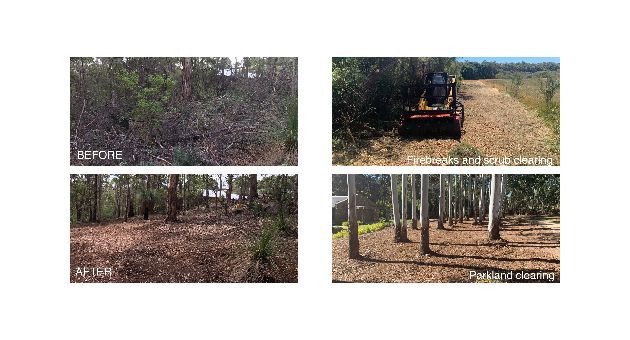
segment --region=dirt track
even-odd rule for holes
[[[362,258],[358,260],[348,260],[348,238],[332,240],[333,258],[332,278],[334,282],[541,282],[560,282],[560,224],[559,217],[536,218],[526,217],[508,217],[501,229],[501,238],[507,242],[490,242],[487,238],[487,225],[473,225],[468,221],[443,230],[436,230],[436,220],[430,220],[430,247],[434,254],[430,256],[419,256],[419,230],[408,229],[409,243],[393,243],[394,231],[391,227],[372,233],[360,235],[360,253]],[[512,278],[485,280],[470,275],[471,270],[481,274],[490,271],[507,273],[512,272]],[[547,276],[524,279],[517,277],[518,273],[538,274]]]
[[[403,139],[394,131],[383,136],[358,141],[356,149],[346,152],[333,154],[333,164],[340,165],[416,165],[407,157],[448,157],[448,152],[461,143],[466,143],[478,149],[486,157],[538,157],[551,158],[554,165],[559,165],[559,154],[552,151],[549,141],[552,137],[552,132],[537,115],[537,113],[527,109],[523,104],[494,88],[487,86],[481,81],[463,81],[460,97],[465,107],[465,124],[461,140],[419,137]]]

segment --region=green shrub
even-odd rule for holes
[[[390,226],[390,221],[383,221],[375,223],[371,224],[361,225],[358,228],[358,234],[360,235],[377,231],[389,226]],[[342,230],[338,232],[333,234],[332,237],[334,239],[346,237],[348,236],[348,229],[347,224],[346,226],[342,226]]]
[[[349,226],[349,222],[347,221],[343,221],[341,225],[345,227],[348,227]],[[359,225],[363,224],[362,223],[362,221],[358,220],[357,223]]]
[[[263,204],[254,201],[249,204],[249,208],[251,209],[254,216],[258,218],[265,217],[265,210]]]
[[[173,148],[173,161],[174,165],[183,166],[192,166],[201,164],[200,160],[194,152],[184,149],[177,147]]]
[[[465,159],[467,163],[463,165],[482,165],[480,164],[475,164],[473,160],[479,159],[480,161],[484,157],[481,151],[473,146],[467,143],[460,143],[450,150],[448,154],[450,158],[458,159],[458,164],[452,164],[455,165],[462,165]]]
[[[260,234],[252,246],[251,249],[253,259],[263,262],[269,262],[274,251],[274,240],[276,232],[274,228],[269,226],[265,226]]]
[[[288,118],[286,127],[283,133],[282,138],[285,148],[290,151],[296,150],[298,146],[298,102],[297,98],[290,98],[287,102],[286,106],[287,110]]]
[[[282,209],[281,209],[279,214],[276,217],[273,222],[273,226],[275,230],[282,232],[284,232],[288,231],[288,224],[286,220],[283,212]]]

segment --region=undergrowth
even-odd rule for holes
[[[363,225],[359,225],[358,230],[358,234],[360,235],[377,231],[389,226],[390,226],[390,221],[382,221],[376,223]],[[335,239],[346,237],[349,235],[347,228],[347,224],[342,230],[332,235],[332,238]]]

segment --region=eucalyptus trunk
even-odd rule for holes
[[[348,194],[348,222],[349,244],[349,259],[355,259],[359,258],[359,250],[358,227],[358,223],[356,213],[356,197],[355,178],[355,174],[347,174]]]
[[[426,255],[431,253],[429,245],[429,202],[428,198],[429,180],[429,175],[423,174],[421,177],[421,188],[420,211],[420,221],[421,225],[420,242],[420,254]]]

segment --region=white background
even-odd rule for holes
[[[627,9],[612,2],[526,1],[336,1],[331,3],[287,1],[192,2],[172,1],[94,1],[4,2],[0,11],[1,56],[0,71],[2,169],[0,255],[1,265],[0,338],[25,338],[288,338],[330,339],[343,337],[388,339],[404,336],[420,338],[566,338],[572,336],[620,339],[626,330],[628,298],[627,145],[628,106]],[[331,56],[561,56],[562,89],[561,167],[543,172],[561,172],[562,219],[561,284],[372,284],[332,285],[331,280],[330,210],[331,172],[398,173],[412,168],[331,167]],[[216,168],[71,168],[69,164],[69,56],[133,56],[299,56],[299,168],[224,169],[220,172],[298,172],[300,181],[299,284],[128,284],[94,285],[68,283],[69,172],[115,173],[216,172]],[[491,168],[484,172],[535,172],[532,168]],[[457,168],[413,168],[416,172],[458,172]]]

